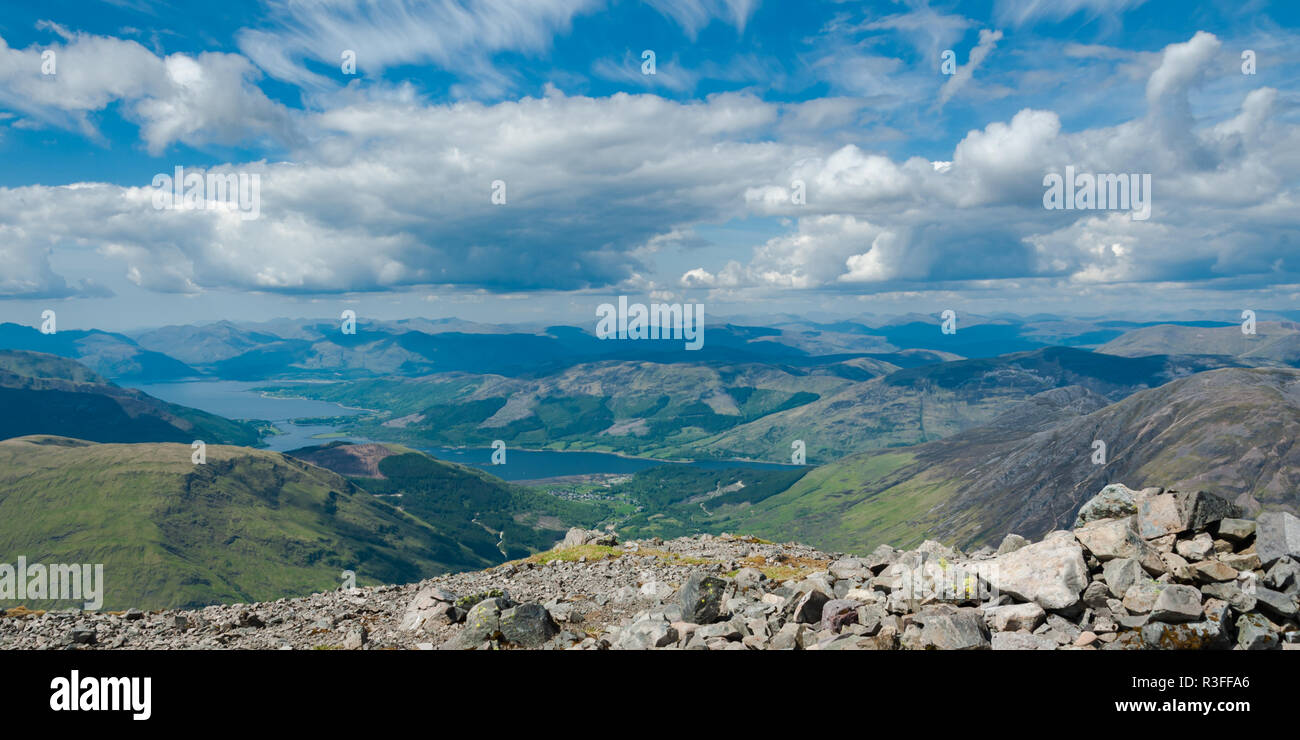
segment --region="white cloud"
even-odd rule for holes
[[[1144,4],[1147,0],[997,0],[994,10],[994,15],[1000,22],[1018,27],[1030,25],[1042,20],[1061,21],[1081,12],[1093,17],[1103,16],[1113,18]]]
[[[567,32],[575,16],[601,8],[604,0],[404,0],[382,3],[371,0],[331,0],[327,2],[269,2],[270,21],[259,28],[244,29],[238,36],[239,49],[270,75],[297,85],[329,90],[348,80],[343,74],[325,75],[308,69],[306,61],[319,63],[338,71],[344,50],[355,51],[358,74],[375,74],[397,65],[430,64],[463,76],[476,93],[497,96],[512,88],[510,73],[492,64],[492,56],[503,51],[537,54],[548,50],[556,34]]]
[[[991,52],[1002,37],[1002,31],[981,30],[978,44],[971,50],[967,63],[958,67],[954,74],[950,76],[940,89],[938,99],[938,104],[941,108],[963,87],[967,85],[973,78],[974,72]]]
[[[646,2],[661,13],[677,22],[692,39],[706,26],[715,19],[728,23],[743,31],[748,21],[759,4],[760,0],[646,0]]]
[[[55,26],[63,42],[14,50],[0,37],[0,105],[43,124],[78,130],[93,138],[102,139],[92,115],[119,101],[124,103],[126,115],[141,124],[141,135],[151,153],[158,154],[177,141],[195,145],[211,143],[231,144],[262,139],[288,140],[292,135],[291,115],[284,107],[266,97],[255,83],[260,74],[243,56],[219,53],[159,57],[136,42],[64,31]],[[54,74],[43,74],[43,52],[53,52]]]
[[[1300,218],[1286,210],[1297,201],[1289,175],[1300,161],[1300,128],[1280,116],[1277,91],[1259,87],[1239,98],[1239,110],[1231,118],[1207,125],[1193,117],[1186,99],[1216,66],[1218,39],[1205,33],[1165,49],[1148,82],[1148,110],[1143,117],[1111,126],[1067,132],[1052,111],[1022,110],[1006,122],[994,122],[965,135],[944,167],[918,157],[900,161],[849,146],[790,165],[787,177],[807,182],[807,204],[792,204],[788,187],[780,182],[748,190],[747,197],[757,212],[794,218],[795,229],[756,248],[748,264],[732,264],[715,276],[706,265],[688,275],[698,284],[728,287],[878,285],[880,290],[1027,278],[1058,278],[1082,284],[1136,281],[1211,282],[1228,276],[1258,284],[1295,280],[1300,262],[1293,254],[1291,238]],[[1153,216],[1148,222],[1133,221],[1126,212],[1048,211],[1042,207],[1042,176],[1070,165],[1080,172],[1149,173],[1154,183]]]

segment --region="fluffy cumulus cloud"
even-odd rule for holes
[[[317,109],[285,109],[258,88],[260,72],[310,86],[307,60],[332,61],[346,34],[330,18],[363,15],[368,23],[351,25],[360,64],[401,64],[431,53],[471,66],[494,48],[542,48],[550,34],[593,5],[577,0],[482,4],[485,16],[461,17],[471,0],[385,5],[341,1],[280,6],[279,24],[260,28],[284,44],[250,33],[240,37],[242,54],[158,55],[133,42],[62,32],[56,80],[40,80],[41,49],[0,47],[0,106],[26,121],[96,132],[95,113],[118,104],[137,122],[144,147],[161,153],[173,145],[269,138],[289,154],[281,159],[230,163],[211,171],[259,178],[258,219],[221,209],[158,209],[152,184],[0,187],[0,297],[102,294],[101,286],[59,274],[58,254],[96,256],[145,289],[174,294],[227,288],[302,295],[446,285],[500,292],[650,286],[660,290],[888,292],[1020,285],[1039,279],[1079,289],[1133,282],[1277,285],[1300,282],[1300,266],[1291,248],[1297,222],[1293,174],[1300,163],[1300,129],[1285,116],[1285,95],[1235,72],[1235,54],[1208,32],[1166,47],[1148,67],[1139,114],[1109,125],[1066,125],[1070,118],[1044,108],[1027,108],[981,124],[928,157],[887,154],[842,137],[859,126],[865,98],[855,94],[780,104],[746,93],[719,93],[701,100],[673,101],[653,94],[575,95],[549,87],[543,94],[498,102],[429,102],[407,89],[350,89]],[[1134,221],[1127,212],[1044,209],[1044,175],[1077,172],[1150,174],[1153,188],[1151,218]],[[689,3],[664,0],[655,7],[693,33],[716,19],[743,29],[756,4],[739,0]],[[750,241],[723,254],[700,236],[713,226],[761,222]],[[1230,113],[1206,117],[1193,102],[1208,84],[1233,100]],[[463,33],[425,39],[428,15],[462,23]],[[989,32],[968,59],[969,72],[996,55],[997,33]],[[670,257],[689,260],[665,281],[655,262]],[[946,90],[954,99],[970,92],[970,75]],[[1007,22],[1027,23],[1043,11],[1025,7]]]
[[[780,125],[786,108],[743,95],[723,94],[699,103],[679,104],[651,95],[620,95],[600,99],[552,94],[494,105],[470,103],[433,106],[366,101],[312,117],[313,145],[290,162],[245,164],[218,169],[259,178],[258,218],[249,220],[224,209],[155,209],[151,184],[126,189],[102,184],[67,188],[28,187],[0,190],[0,221],[12,225],[16,244],[36,250],[88,247],[123,263],[130,280],[154,290],[188,292],[218,287],[287,292],[328,292],[445,284],[503,290],[542,288],[564,290],[613,285],[637,275],[641,254],[651,254],[664,239],[680,239],[678,226],[746,215],[745,183],[761,183],[813,149],[767,142],[762,134]],[[56,224],[45,221],[51,211],[63,214]]]
[[[150,152],[157,155],[173,143],[200,144],[234,144],[251,140],[292,138],[291,114],[283,106],[270,100],[255,84],[261,74],[246,57],[234,54],[210,53],[159,56],[134,41],[76,33],[48,23],[62,41],[47,46],[13,49],[0,36],[0,106],[47,124],[76,129],[92,137],[101,138],[92,115],[117,102],[125,106],[125,113],[140,124],[142,137]]]
[[[848,147],[791,165],[785,179],[806,185],[806,203],[796,204],[792,188],[780,184],[752,189],[746,195],[755,211],[792,218],[794,229],[757,247],[749,264],[734,263],[716,274],[704,267],[683,275],[683,283],[729,287],[772,285],[799,287],[851,286],[858,290],[900,289],[1001,279],[1046,278],[1081,284],[1138,281],[1213,281],[1230,278],[1235,285],[1294,282],[1300,263],[1291,247],[1298,219],[1293,208],[1296,195],[1288,178],[1300,159],[1300,128],[1284,119],[1277,91],[1266,87],[1242,88],[1234,116],[1208,125],[1193,116],[1188,96],[1209,76],[1231,70],[1214,35],[1202,33],[1165,49],[1146,86],[1147,114],[1114,126],[1067,132],[1054,112],[1026,109],[1006,122],[994,122],[968,133],[955,147],[950,161],[897,160]],[[1136,221],[1128,211],[1045,210],[1043,176],[1070,166],[1077,172],[1151,175],[1152,217]]]

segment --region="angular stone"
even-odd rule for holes
[[[1244,592],[1234,583],[1212,583],[1201,586],[1202,593],[1207,596],[1223,600],[1238,612],[1248,612],[1255,609],[1256,601],[1254,597]]]
[[[831,576],[838,580],[846,580],[861,583],[872,575],[864,560],[857,558],[844,558],[831,564],[828,569]]]
[[[1266,585],[1276,590],[1295,595],[1300,589],[1300,563],[1290,557],[1284,557],[1278,559],[1268,571],[1264,579]]]
[[[1262,564],[1259,559],[1257,553],[1251,552],[1245,553],[1226,553],[1219,556],[1220,561],[1239,571],[1251,571],[1261,568]]]
[[[678,632],[669,622],[647,619],[630,625],[622,630],[614,647],[624,650],[645,650],[673,645],[678,641]]]
[[[1190,568],[1197,581],[1203,583],[1234,581],[1238,575],[1238,571],[1223,562],[1214,560],[1208,560],[1193,564]]]
[[[1180,492],[1175,494],[1184,513],[1187,529],[1193,531],[1207,530],[1211,524],[1226,518],[1235,518],[1241,515],[1242,509],[1221,496],[1203,490],[1195,492]]]
[[[858,602],[846,599],[833,599],[826,602],[823,606],[820,620],[823,628],[838,632],[846,625],[857,623],[858,618],[857,609],[863,605]]]
[[[1268,620],[1259,614],[1242,614],[1236,622],[1237,632],[1237,644],[1244,650],[1265,650],[1274,649],[1280,644],[1280,638]]]
[[[1223,518],[1218,525],[1218,533],[1220,537],[1236,543],[1244,542],[1255,534],[1256,524],[1253,520],[1233,518]]]
[[[1078,637],[1082,630],[1079,626],[1057,614],[1048,614],[1044,623],[1050,635],[1054,636],[1058,643],[1062,645],[1072,644]]]
[[[857,618],[856,624],[861,628],[861,634],[871,635],[877,633],[888,616],[884,605],[879,603],[863,605],[856,610]]]
[[[826,594],[816,588],[804,593],[795,605],[792,617],[796,623],[815,624],[821,619],[822,609],[830,599]]]
[[[1257,608],[1270,616],[1283,620],[1294,618],[1297,614],[1296,599],[1290,595],[1259,586],[1256,586],[1252,595],[1255,597]]]
[[[1134,614],[1147,614],[1152,610],[1164,586],[1150,580],[1140,580],[1128,589],[1122,601],[1124,608]]]
[[[1149,573],[1156,574],[1165,572],[1165,565],[1160,553],[1139,535],[1133,517],[1096,523],[1074,530],[1075,537],[1099,560],[1103,562],[1117,558],[1133,558]]]
[[[1256,550],[1264,568],[1271,567],[1279,558],[1287,556],[1300,561],[1300,519],[1286,512],[1263,512],[1258,516],[1256,531]]]
[[[1140,628],[1149,622],[1149,614],[1132,615],[1128,614],[1115,616],[1115,621],[1122,627],[1134,629]]]
[[[1019,632],[997,632],[992,635],[991,642],[991,649],[996,650],[1054,650],[1058,648],[1058,644],[1054,639],[1041,635]]]
[[[822,645],[817,649],[824,650],[892,650],[896,647],[893,635],[860,636],[856,635],[842,635]]]
[[[1174,624],[1159,622],[1152,622],[1142,627],[1141,636],[1143,644],[1150,649],[1173,650],[1206,649],[1223,649],[1231,646],[1225,629],[1218,621],[1206,621],[1178,623]]]
[[[1073,526],[1076,529],[1095,521],[1127,517],[1137,513],[1137,493],[1121,484],[1111,484],[1106,486],[1096,495],[1085,503],[1080,509]]]
[[[1190,622],[1199,620],[1203,617],[1202,596],[1200,591],[1192,586],[1178,585],[1167,585],[1160,591],[1152,608],[1150,616],[1151,621],[1171,623]]]
[[[1061,609],[1075,605],[1089,582],[1087,568],[1081,548],[1068,533],[1062,533],[989,560],[968,563],[964,565],[1000,591],[1023,601],[1033,601],[1045,609]]]
[[[577,527],[573,527],[568,530],[565,537],[555,549],[568,549],[584,545],[587,541],[589,534],[587,530]]]
[[[873,573],[878,574],[888,566],[896,562],[899,553],[891,546],[882,544],[870,553],[867,557],[863,558],[864,563]]]
[[[1187,518],[1179,500],[1174,494],[1161,494],[1143,498],[1138,502],[1137,527],[1139,534],[1144,538],[1150,540],[1170,534],[1180,533],[1187,530]]]
[[[724,639],[730,641],[738,641],[743,638],[744,633],[734,621],[729,621],[700,626],[695,630],[695,634],[707,641],[717,639]]]
[[[789,650],[802,649],[801,640],[808,627],[804,624],[788,622],[772,637],[768,647],[774,650]]]
[[[539,647],[559,633],[559,628],[546,608],[538,603],[525,603],[504,611],[500,614],[499,628],[504,639],[511,643],[531,648]]]
[[[1103,567],[1103,579],[1111,594],[1116,598],[1123,599],[1129,588],[1136,583],[1145,579],[1146,575],[1138,561],[1131,558],[1117,558],[1106,562]]]
[[[922,624],[920,639],[922,649],[951,650],[982,650],[990,648],[989,632],[977,609],[969,608],[960,608],[940,612],[920,613],[913,618]]]
[[[722,579],[707,575],[701,572],[694,572],[680,589],[678,601],[682,611],[682,620],[698,624],[709,624],[720,618],[726,583]]]
[[[1082,596],[1082,603],[1087,607],[1093,609],[1097,609],[1106,607],[1108,601],[1112,596],[1108,587],[1103,581],[1092,581],[1085,590]]]
[[[500,598],[488,598],[475,604],[467,614],[464,628],[459,636],[459,641],[462,646],[467,647],[475,646],[486,641],[494,639],[500,635],[500,616],[504,606],[507,602]]]
[[[1214,550],[1213,540],[1208,533],[1202,532],[1192,539],[1179,541],[1176,545],[1175,550],[1181,556],[1192,562],[1203,560],[1210,555]]]
[[[1114,639],[1102,648],[1104,650],[1142,650],[1145,646],[1140,631],[1130,631],[1117,634]]]
[[[733,580],[739,590],[744,590],[757,589],[768,578],[760,570],[751,567],[747,567],[739,570]]]
[[[1153,539],[1149,539],[1150,544],[1163,554],[1172,553],[1178,537],[1178,534],[1167,534]]]
[[[1029,540],[1017,534],[1007,534],[1003,539],[996,551],[995,555],[1004,555],[1020,549],[1030,544]]]
[[[984,617],[988,625],[993,629],[1000,632],[1025,630],[1032,631],[1038,627],[1044,620],[1046,613],[1042,607],[1035,603],[1028,603],[999,606],[984,609]]]
[[[643,584],[639,590],[639,594],[647,599],[660,602],[667,600],[672,596],[673,588],[669,585],[661,581],[650,581]]]
[[[454,603],[455,597],[451,594],[435,587],[426,587],[417,593],[403,616],[398,629],[402,631],[422,633],[427,632],[437,626],[454,623],[456,615]]]

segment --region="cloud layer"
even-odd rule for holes
[[[233,162],[209,171],[259,177],[259,219],[221,210],[156,209],[150,183],[0,187],[0,297],[27,298],[104,294],[98,282],[56,269],[61,254],[107,263],[132,283],[150,291],[187,294],[224,290],[313,295],[442,286],[485,291],[683,290],[738,296],[786,291],[842,293],[978,289],[1046,280],[1067,290],[1144,283],[1240,288],[1300,284],[1293,244],[1297,223],[1293,174],[1300,158],[1300,135],[1285,94],[1240,73],[1237,51],[1205,31],[1148,55],[1095,45],[1061,44],[1059,58],[1101,60],[1112,75],[1101,82],[1129,92],[1128,113],[1102,125],[1041,106],[989,118],[925,156],[878,150],[878,142],[904,135],[872,120],[881,102],[931,111],[999,92],[997,83],[977,79],[1013,38],[919,2],[905,12],[861,22],[840,18],[821,29],[834,50],[857,49],[832,70],[816,52],[805,59],[810,70],[824,70],[828,94],[790,103],[765,98],[754,89],[676,101],[650,93],[586,96],[556,89],[496,102],[433,102],[404,85],[342,86],[314,71],[354,46],[360,68],[431,62],[459,71],[470,84],[499,95],[512,85],[490,61],[497,52],[541,53],[580,16],[604,10],[596,0],[544,0],[522,3],[459,0],[390,4],[338,1],[318,4],[276,3],[268,19],[238,35],[239,53],[158,54],[135,42],[49,27],[60,41],[48,47],[11,48],[0,38],[0,107],[18,114],[14,126],[66,128],[101,140],[101,117],[113,109],[138,125],[140,145],[156,157],[186,146],[223,144],[288,153]],[[1135,222],[1127,212],[1044,209],[1043,177],[1070,167],[1079,172],[1150,174],[1154,188],[1152,218]],[[747,0],[657,0],[652,7],[692,38],[717,21],[744,35],[759,5]],[[861,33],[895,33],[925,61],[968,34],[979,35],[956,75],[944,77],[858,45]],[[1062,13],[1040,4],[1004,2],[994,15],[1012,29],[1050,20]],[[701,233],[739,223],[761,224],[756,236],[722,256]],[[262,91],[268,77],[297,85],[313,97],[311,107],[289,107]],[[1068,13],[1114,14],[1139,3],[1077,2]],[[58,74],[40,75],[45,50],[54,51]],[[910,75],[926,76],[930,91],[923,101]]]

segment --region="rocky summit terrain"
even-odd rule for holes
[[[615,533],[573,529],[555,549],[483,571],[459,573],[412,584],[342,590],[268,603],[209,606],[202,609],[98,613],[29,611],[21,608],[0,612],[0,649],[516,649],[1034,649],[1300,649],[1300,518],[1274,511],[1246,520],[1236,505],[1212,493],[1130,489],[1113,483],[1083,505],[1072,529],[1052,532],[1036,543],[1011,534],[997,547],[964,553],[931,540],[908,552],[884,545],[861,557],[731,535],[620,541]]]

